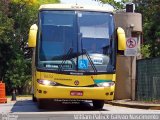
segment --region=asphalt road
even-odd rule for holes
[[[11,119],[3,119],[6,118],[12,118],[11,120],[66,120],[85,119],[109,119],[114,118],[111,120],[118,119],[118,120],[121,119],[113,116],[111,115],[116,114],[125,114],[123,115],[130,114],[160,114],[160,111],[158,110],[151,110],[139,109],[122,107],[114,106],[107,104],[106,103],[104,107],[102,110],[98,110],[94,109],[91,102],[90,101],[80,102],[74,102],[74,104],[70,102],[59,102],[49,103],[47,107],[44,109],[38,109],[37,104],[38,103],[35,103],[30,100],[20,100],[22,101],[13,102],[5,104],[0,104],[0,120],[9,120]],[[160,119],[160,116],[156,116],[157,120]]]

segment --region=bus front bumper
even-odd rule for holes
[[[110,87],[74,87],[58,86],[50,86],[40,85],[40,83],[37,87],[35,94],[36,98],[39,99],[75,99],[92,100],[113,100],[114,96],[114,91],[115,85]]]

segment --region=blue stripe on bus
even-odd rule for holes
[[[112,80],[96,80],[98,79],[94,80],[94,81],[96,84],[99,83],[108,82],[112,82]]]

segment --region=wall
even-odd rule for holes
[[[135,100],[135,91],[136,85],[135,87],[136,79],[136,61],[139,56],[140,56],[140,52],[136,55],[138,56],[130,56],[132,57],[126,56],[118,56],[117,59],[117,72],[116,70],[117,76],[117,80],[115,92],[115,99],[130,99]],[[120,13],[115,13],[114,15],[115,17],[116,27],[121,27],[125,30],[126,36],[126,38],[133,37],[137,37],[138,41],[138,51],[140,51],[141,38],[142,28],[142,15],[139,13],[130,13],[122,12]]]
[[[117,76],[116,76],[117,78],[115,90],[115,97],[116,101],[118,99],[127,99],[131,98],[131,88],[130,90],[131,82],[130,78],[131,72],[130,61],[130,57],[120,56],[118,56],[117,59],[117,68],[116,66],[117,71],[116,72]]]
[[[133,31],[142,32],[142,15],[139,13],[133,13],[119,12],[121,13],[116,13],[114,14],[116,23],[116,27],[121,27],[128,33],[129,31],[127,30],[133,27],[132,31],[133,29]]]

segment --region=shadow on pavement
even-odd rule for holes
[[[37,107],[36,108],[36,103],[32,102],[32,100],[24,100],[22,101],[16,101],[16,102],[13,106],[11,110],[11,112],[34,112],[32,111],[38,112],[39,111]]]
[[[104,109],[98,110],[93,107],[92,102],[88,101],[75,102],[71,103],[73,102],[66,102],[48,101],[44,108],[45,109],[39,109],[38,107],[38,103],[36,102],[32,102],[32,100],[26,100],[22,101],[18,101],[16,102],[11,110],[11,112],[49,112],[64,111],[107,111]]]

